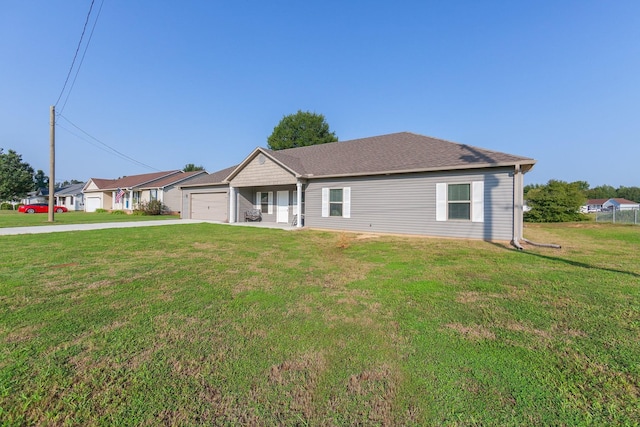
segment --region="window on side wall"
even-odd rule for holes
[[[350,199],[351,189],[350,187],[345,187],[341,188],[322,188],[322,217],[337,217],[350,218],[350,207],[351,203]]]
[[[484,181],[474,181],[469,183],[440,183],[436,184],[436,221],[461,221],[484,222]]]
[[[447,198],[448,206],[448,214],[447,218],[450,220],[471,220],[471,184],[449,184],[447,190],[448,200]]]

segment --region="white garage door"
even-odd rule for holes
[[[198,219],[218,221],[222,222],[227,221],[227,197],[226,193],[197,193],[195,194],[191,194],[191,219]]]
[[[101,208],[101,199],[98,197],[87,197],[85,203],[85,211],[88,212],[95,212],[96,210],[97,209]]]

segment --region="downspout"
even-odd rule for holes
[[[523,216],[523,174],[520,164],[516,164],[514,169],[513,182],[513,234],[511,243],[517,250],[524,250],[520,243],[523,236],[522,228]]]
[[[546,244],[533,242],[523,237],[523,207],[524,203],[523,196],[523,172],[520,164],[516,164],[514,174],[514,227],[512,245],[519,250],[524,250],[523,246],[520,243],[520,241],[535,246],[559,249],[562,247],[556,244]]]

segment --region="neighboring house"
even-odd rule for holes
[[[615,210],[619,211],[632,210],[636,210],[640,209],[640,204],[638,203],[621,198],[612,198],[607,200],[607,201],[603,203],[603,209],[608,210]]]
[[[80,183],[78,184],[72,184],[56,190],[54,194],[55,200],[55,205],[66,207],[70,211],[84,211],[84,196],[83,192],[84,183]]]
[[[132,211],[137,208],[139,203],[157,200],[161,201],[169,211],[179,213],[181,209],[181,191],[178,186],[183,183],[200,175],[206,175],[206,171],[183,172],[179,170],[168,171],[129,176],[116,179],[105,179],[91,178],[84,186],[83,191],[85,198],[85,211],[93,212],[97,209]]]
[[[581,212],[585,213],[598,212],[602,211],[603,207],[603,204],[609,199],[589,199],[586,204],[581,210]]]
[[[41,188],[36,191],[34,191],[27,193],[26,197],[20,200],[20,204],[27,205],[25,204],[42,203],[48,203],[48,189]]]
[[[492,240],[518,240],[522,237],[523,175],[533,167],[535,160],[420,135],[404,132],[380,136],[276,151],[258,147],[237,166],[201,178],[204,182],[193,181],[181,186],[183,192],[182,217],[234,222],[244,221],[245,212],[258,209],[264,222],[293,223],[295,218],[296,225],[314,228],[355,231],[399,233]],[[301,212],[303,220],[296,220]]]

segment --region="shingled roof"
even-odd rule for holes
[[[237,165],[208,174],[203,174],[196,177],[192,179],[186,184],[180,188],[189,187],[206,186],[220,184],[225,184],[225,180],[237,166]]]
[[[146,184],[135,187],[137,188],[143,189],[156,188],[162,188],[170,185],[174,185],[193,177],[200,175],[206,175],[206,171],[200,170],[198,171],[192,171],[188,172],[180,171],[180,173],[170,175],[160,179],[149,182]]]
[[[119,188],[128,188],[139,187],[154,181],[174,175],[181,172],[180,170],[174,170],[170,171],[157,172],[137,175],[128,176],[116,179],[108,179],[92,178],[91,181],[101,190],[115,190]]]
[[[373,175],[380,174],[461,169],[522,165],[527,170],[536,163],[533,159],[480,148],[407,132],[386,135],[275,151],[262,149],[266,153],[298,175],[310,178],[334,176]]]

